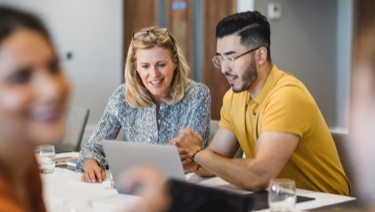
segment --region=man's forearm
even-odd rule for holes
[[[215,175],[236,186],[240,188],[245,189],[256,191],[263,190],[267,187],[270,178],[267,173],[261,168],[257,170],[258,165],[254,165],[254,161],[252,159],[236,158],[229,158],[223,157],[209,150],[205,150],[200,152],[195,156],[194,161],[200,165],[203,168],[197,172],[198,175],[203,176],[211,176]]]

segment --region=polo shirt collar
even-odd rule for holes
[[[260,104],[261,103],[262,103],[271,89],[272,89],[279,79],[281,77],[282,73],[276,66],[277,65],[274,65],[271,70],[265,82],[265,83],[261,89],[260,93],[252,100]]]

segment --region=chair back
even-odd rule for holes
[[[67,115],[66,133],[64,139],[59,143],[55,145],[56,152],[79,151],[81,146],[82,139],[87,122],[89,115],[89,110],[88,108],[80,107],[71,107],[68,112]]]
[[[354,167],[353,162],[351,158],[350,152],[348,151],[348,147],[346,143],[348,142],[348,137],[349,137],[347,133],[337,132],[331,132],[332,137],[335,143],[336,147],[341,163],[346,174],[351,184],[352,196],[356,196],[357,193],[356,188]]]

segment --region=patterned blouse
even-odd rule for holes
[[[160,106],[159,117],[156,121],[156,105],[152,103],[151,107],[143,108],[135,108],[129,105],[125,99],[125,84],[120,85],[110,97],[103,115],[88,142],[81,149],[78,162],[76,167],[76,171],[83,171],[82,166],[85,160],[91,158],[96,160],[104,170],[106,166],[106,162],[101,141],[104,139],[116,139],[121,128],[124,130],[124,141],[129,141],[133,142],[157,144],[167,144],[172,139],[178,136],[180,129],[190,126],[191,130],[200,134],[204,141],[203,146],[207,145],[209,137],[210,121],[210,112],[211,102],[210,91],[206,85],[190,80],[183,99],[177,103],[170,105],[164,102]]]

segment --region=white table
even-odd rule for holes
[[[85,207],[91,204],[91,208],[86,211],[119,211],[122,209],[126,208],[127,205],[136,203],[139,199],[138,197],[130,195],[119,194],[116,190],[111,187],[109,179],[108,179],[102,183],[91,184],[80,181],[82,173],[78,173],[64,168],[56,168],[53,174],[41,174],[44,188],[44,197],[48,211],[61,211],[57,208],[65,207],[69,204]],[[336,195],[299,189],[297,189],[297,194],[303,196],[316,198],[314,200],[298,203],[297,203],[296,207],[298,211],[300,211],[352,200],[355,198],[340,195]],[[224,189],[240,193],[250,193],[250,191],[241,190],[231,185],[225,181],[217,177],[209,178],[202,178],[194,174],[189,174],[185,176],[189,182],[196,183],[207,186]],[[268,209],[258,211],[269,211]]]
[[[56,167],[53,173],[49,174],[41,174],[43,185],[43,195],[46,203],[47,211],[54,212],[71,211],[72,207],[77,207],[76,211],[121,211],[129,204],[133,204],[140,199],[136,196],[119,194],[111,185],[110,180],[106,179],[103,183],[98,183],[92,184],[81,181],[82,173],[77,172],[64,168]],[[70,153],[60,153],[55,157],[78,156],[79,152],[74,152]]]

